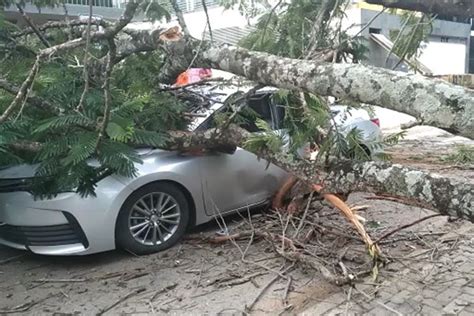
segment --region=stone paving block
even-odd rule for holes
[[[469,306],[471,304],[467,301],[459,298],[456,298],[447,305],[445,307],[443,310],[443,312],[449,314],[453,314],[455,315],[465,309],[465,307]]]
[[[365,313],[363,309],[354,304],[349,305],[347,309],[347,314],[346,311],[346,303],[342,303],[344,304],[341,304],[337,307],[332,309],[322,315],[328,316],[347,315],[351,316],[355,316],[364,315]]]
[[[421,295],[425,298],[432,298],[436,297],[439,292],[436,291],[428,288],[426,288],[421,291]]]
[[[442,310],[443,309],[445,305],[443,304],[437,300],[432,298],[428,298],[423,300],[423,305],[427,305],[438,310]]]
[[[405,291],[403,290],[415,292],[419,290],[417,286],[411,282],[397,282],[397,286],[400,290],[401,291]]]
[[[454,299],[458,296],[460,295],[460,289],[458,288],[448,288],[437,296],[436,295],[436,300],[438,301],[445,306],[447,305]]]
[[[474,273],[474,264],[470,261],[463,264],[456,268],[459,272],[468,273]]]
[[[422,310],[421,305],[413,302],[409,300],[408,300],[403,303],[399,304],[387,303],[387,307],[388,306],[392,308],[398,312],[404,315],[413,315]]]
[[[391,316],[395,315],[398,316],[397,314],[386,309],[380,306],[377,306],[368,312],[366,315],[373,316]]]
[[[385,302],[390,302],[396,304],[401,304],[405,302],[408,299],[414,295],[410,292],[406,290],[404,290],[393,296],[382,300]]]
[[[308,309],[307,309],[300,315],[305,315],[309,316],[316,315],[321,315],[332,309],[333,309],[338,306],[345,301],[346,301],[346,296],[341,293],[337,293],[333,295],[332,295],[323,301],[319,303],[317,303]]]
[[[466,294],[474,296],[474,287],[465,286],[461,288],[461,292]]]
[[[474,306],[470,305],[471,306],[467,306],[461,311],[466,312],[467,312],[471,314],[472,315],[474,315]]]
[[[418,313],[415,315],[426,316],[439,316],[443,315],[443,312],[441,310],[431,307],[427,305],[423,305],[422,308],[422,310]]]
[[[463,300],[467,302],[469,302],[469,306],[474,306],[474,295],[468,294],[469,293],[464,293],[462,292],[460,296],[457,298]]]

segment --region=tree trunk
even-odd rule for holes
[[[275,154],[268,152],[254,152],[257,156],[270,162],[289,172],[308,184],[323,183],[323,189],[321,193],[332,192],[347,194],[358,191],[380,193],[388,193],[397,197],[402,197],[409,201],[416,201],[416,204],[422,207],[435,210],[443,214],[467,219],[474,222],[474,183],[461,182],[441,175],[437,175],[396,164],[385,162],[363,162],[339,161],[330,164],[328,168],[301,161],[297,162],[291,160],[282,154]],[[231,154],[236,147],[244,147],[245,143],[251,136],[248,132],[232,124],[227,130],[212,129],[207,131],[195,133],[172,133],[168,149],[182,151],[193,151],[199,148],[206,148],[214,150],[224,149]]]
[[[177,56],[168,60],[172,63],[163,73],[174,78],[176,74],[185,69],[189,63],[186,59],[193,58],[192,49],[201,45],[201,54],[195,61],[195,65],[214,68],[230,72],[260,83],[284,88],[298,90],[325,96],[334,96],[341,99],[349,99],[369,104],[377,105],[411,115],[417,118],[427,125],[431,125],[469,138],[474,139],[474,91],[437,79],[430,79],[418,74],[410,74],[374,67],[357,64],[337,64],[285,58],[265,53],[252,51],[235,47],[218,47],[207,44],[201,44],[196,41],[188,40],[168,44],[166,48],[171,56]]]
[[[366,0],[367,3],[382,5],[389,8],[396,8],[413,11],[418,11],[430,14],[436,14],[446,16],[455,16],[467,18],[471,18],[474,17],[474,2],[470,0],[399,0]]]
[[[325,190],[334,192],[369,191],[376,193],[388,192],[392,195],[406,198],[425,208],[436,210],[443,214],[467,219],[474,223],[474,183],[463,182],[447,177],[418,170],[397,164],[393,164],[385,162],[365,162],[361,163],[339,162],[330,166],[327,179],[324,183]]]

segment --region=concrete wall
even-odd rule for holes
[[[427,42],[422,44],[419,60],[433,71],[433,75],[456,74],[462,74],[468,72],[469,51],[468,46],[468,42],[471,26],[468,24],[436,20],[433,26],[433,31]],[[399,30],[401,27],[401,21],[399,16],[383,13],[371,23],[370,27],[366,28],[361,34],[368,39],[370,29],[380,29],[380,33],[390,39],[390,30]],[[372,42],[369,47],[371,51],[369,55],[369,62],[377,66],[384,66],[380,63],[386,59],[386,53],[381,49],[375,48]],[[366,25],[379,12],[360,8],[361,14],[360,25]]]
[[[62,6],[56,7],[46,7],[38,8],[30,3],[26,3],[24,10],[38,25],[46,22],[64,19],[65,12]],[[93,14],[106,19],[118,19],[121,15],[124,9],[116,7],[107,7],[93,6]],[[86,5],[66,4],[66,8],[68,12],[68,16],[72,18],[80,16],[89,16],[89,7]],[[25,24],[21,16],[18,12],[15,6],[10,6],[9,8],[5,8],[5,12],[7,19],[17,24],[18,26],[23,27]]]

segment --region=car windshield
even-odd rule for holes
[[[284,109],[279,107],[275,107],[272,103],[272,93],[259,93],[245,100],[239,101],[247,103],[237,104],[239,111],[238,115],[236,119],[240,126],[250,132],[258,132],[262,130],[257,126],[256,121],[258,118],[264,121],[274,130],[281,128],[281,123],[283,119]],[[227,114],[231,110],[228,106],[224,106],[214,113],[199,126],[197,130],[203,130],[216,127],[219,120],[223,114]]]

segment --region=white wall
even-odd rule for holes
[[[244,26],[247,24],[247,20],[236,10],[226,10],[222,7],[217,7],[213,8],[209,8],[208,12],[212,29],[217,29],[236,26]],[[184,14],[184,18],[192,36],[197,38],[201,38],[202,34],[205,29],[207,22],[206,16],[204,11],[195,12]]]
[[[345,11],[345,15],[342,21],[342,29],[347,31],[348,35],[353,36],[354,36],[359,33],[362,27],[364,27],[361,20],[362,18],[361,13],[362,15],[361,9],[355,6],[349,6],[347,10]]]
[[[466,73],[467,61],[466,57],[467,51],[467,44],[465,40],[459,39],[449,38],[447,42],[441,42],[439,38],[431,37],[429,42],[424,44],[426,45],[422,52],[421,56],[418,58],[421,62],[432,70],[434,75],[458,74],[462,74]]]
[[[438,20],[433,23],[433,31],[428,43],[424,43],[425,47],[422,51],[419,61],[431,69],[434,75],[453,74],[465,74],[468,70],[468,45],[467,40],[471,32],[469,24]],[[371,27],[380,29],[382,34],[390,38],[390,30],[399,30],[401,26],[400,16],[386,13],[382,13],[370,26]],[[361,9],[361,23],[368,23],[378,12],[370,10]],[[365,37],[369,37],[369,28],[362,31]],[[441,42],[441,37],[448,38],[448,42]],[[370,60],[366,62],[370,63]]]

